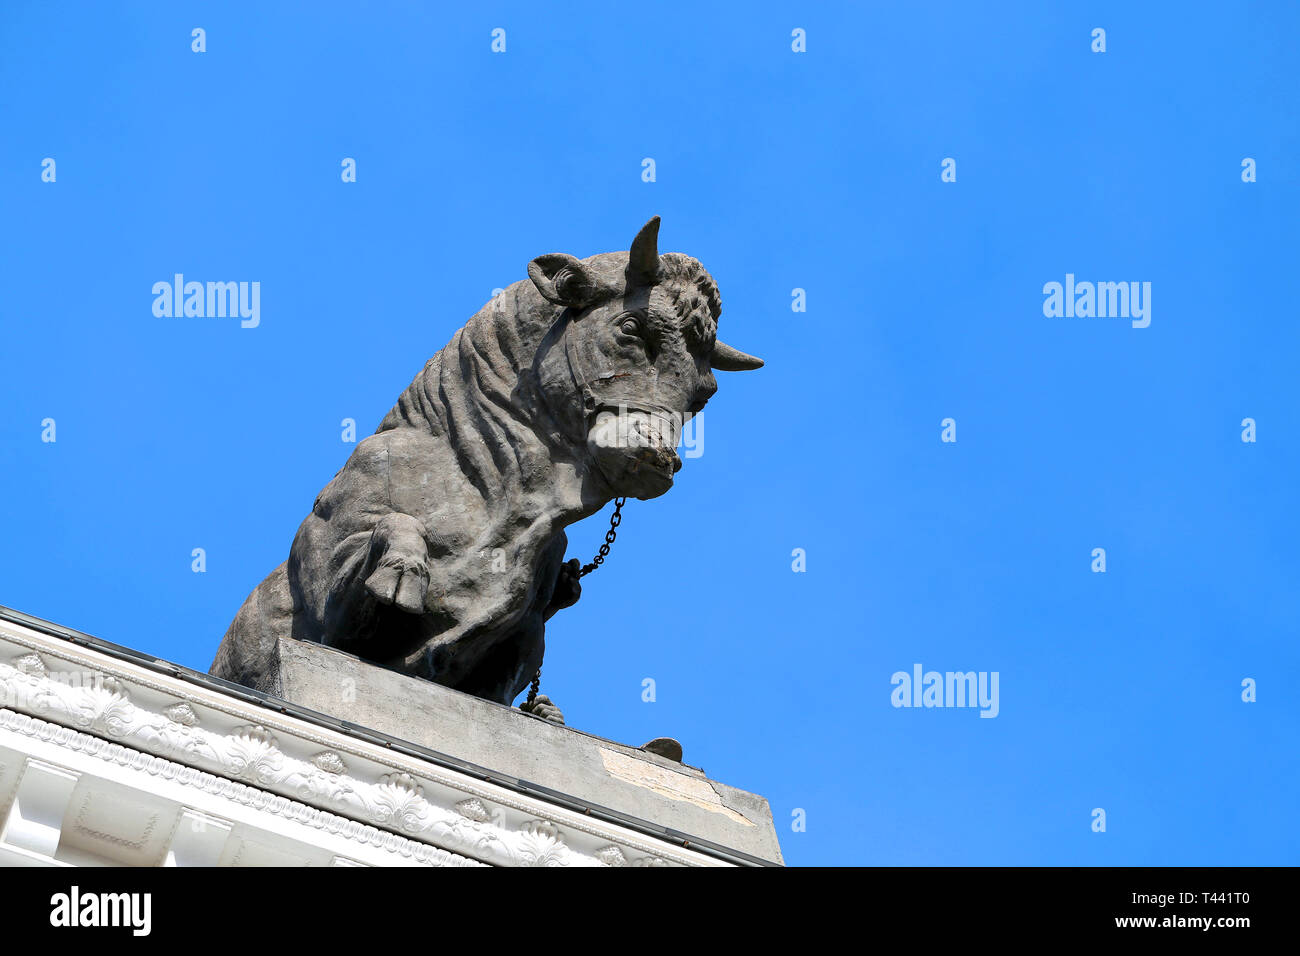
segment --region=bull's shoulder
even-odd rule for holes
[[[432,434],[411,428],[396,428],[374,433],[359,443],[343,467],[320,494],[313,507],[313,514],[328,520],[335,512],[344,511],[354,514],[372,515],[398,511],[422,517],[425,510],[424,494],[411,495],[413,491],[426,491],[431,498],[445,497],[441,484],[458,477],[442,442]]]
[[[313,507],[314,515],[328,520],[337,510],[369,512],[390,510],[391,454],[393,432],[387,431],[368,436],[358,444],[342,468],[318,495]]]

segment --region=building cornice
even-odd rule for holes
[[[476,777],[198,685],[41,632],[8,619],[0,622],[0,727],[172,778],[234,801],[290,813],[302,823],[341,832],[433,865],[456,865],[454,861],[422,857],[421,845],[496,866],[649,865],[715,866],[725,861]]]

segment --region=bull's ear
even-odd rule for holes
[[[530,278],[538,290],[547,300],[558,305],[580,308],[594,300],[597,290],[597,283],[581,261],[568,254],[557,253],[540,256],[529,263],[527,271]]]

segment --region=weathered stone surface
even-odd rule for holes
[[[315,644],[285,639],[277,642],[277,678],[270,692],[306,708],[345,719],[448,755],[568,795],[580,801],[679,831],[685,835],[773,862],[782,860],[770,809],[765,798],[708,779],[703,772],[671,759],[548,722],[513,709],[363,662],[355,657]]]
[[[716,283],[696,259],[677,253],[657,253],[658,217],[642,228],[629,250],[579,259],[563,254],[543,255],[528,264],[528,279],[513,284],[481,309],[426,366],[320,495],[298,531],[287,559],[251,593],[230,626],[210,670],[213,675],[267,691],[274,684],[276,645],[285,636],[335,647],[414,676],[506,704],[526,688],[543,660],[545,620],[579,599],[579,562],[565,560],[566,526],[600,511],[614,497],[654,498],[668,490],[681,463],[675,451],[682,423],[702,408],[718,387],[712,370],[752,370],[763,363],[715,340],[721,305]]]

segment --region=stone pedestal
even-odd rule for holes
[[[556,725],[517,710],[367,663],[355,657],[315,644],[285,638],[280,641],[277,697],[331,716],[347,715],[348,721],[514,779],[531,792],[561,795],[581,807],[609,812],[610,817],[638,821],[700,845],[709,844],[773,863],[782,860],[769,806],[766,799],[710,779],[699,769],[568,727]]]

